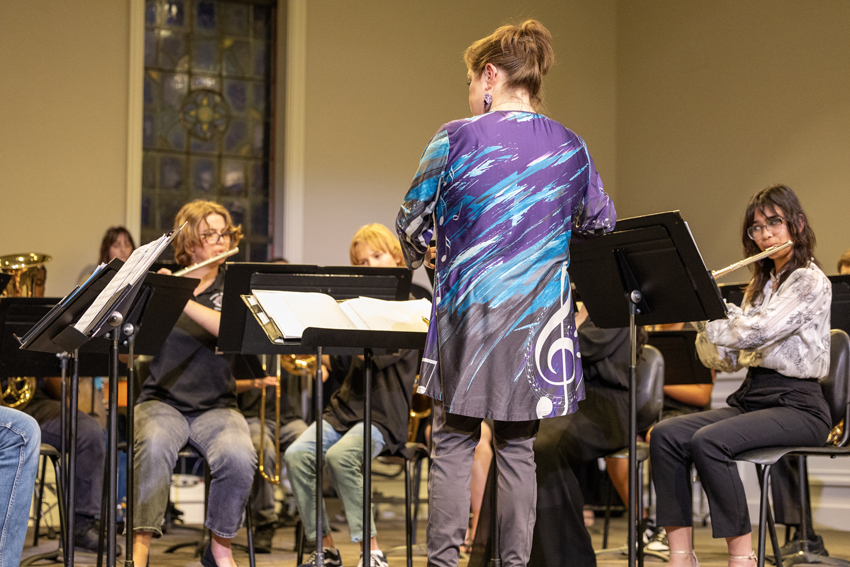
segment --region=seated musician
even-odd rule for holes
[[[559,566],[566,563],[589,567],[597,564],[589,533],[584,525],[583,498],[575,470],[581,465],[627,446],[628,440],[630,342],[628,328],[600,329],[588,317],[587,309],[583,306],[575,316],[585,384],[585,397],[575,414],[542,420],[534,448],[538,489],[537,494],[537,519],[534,526],[530,565],[541,566]],[[639,349],[646,341],[647,334],[639,327]]]
[[[101,504],[102,499],[106,444],[104,428],[96,418],[83,411],[77,410],[78,423],[77,428],[75,490],[75,517],[73,538],[75,549],[87,552],[97,552],[99,540]],[[58,449],[61,445],[62,430],[61,417],[61,380],[57,377],[39,377],[31,401],[20,409],[35,419],[41,430],[41,441]],[[33,297],[42,297],[44,293],[44,278],[46,271],[42,266],[40,274],[36,277],[33,288]]]
[[[40,442],[40,433],[39,426],[33,418],[15,409],[0,406],[0,566],[15,566],[19,564],[26,537],[31,502],[38,469]]]
[[[264,469],[267,475],[273,475],[275,470],[274,459],[277,453],[274,438],[276,430],[276,396],[274,387],[266,386],[265,424],[261,433],[260,417],[261,391],[256,388],[239,394],[238,399],[239,409],[247,420],[254,449],[259,455],[263,447],[265,451]],[[273,539],[278,518],[274,497],[274,486],[262,477],[258,469],[255,477],[251,494],[254,526],[255,530],[253,540],[255,553],[271,553]],[[290,374],[283,368],[281,374],[280,427],[278,442],[282,454],[308,427],[300,415],[300,411],[287,394],[286,387],[288,381],[300,380],[300,376]]]
[[[850,249],[849,249],[843,253],[839,260],[837,265],[838,273],[841,275],[846,275],[850,274]]]
[[[711,512],[713,536],[727,541],[729,567],[747,567],[755,564],[746,495],[733,457],[746,451],[767,446],[821,446],[826,440],[831,424],[829,410],[818,381],[828,375],[829,363],[831,285],[813,257],[815,236],[796,194],[786,186],[776,184],[753,195],[745,212],[742,234],[745,252],[748,256],[790,240],[794,245],[754,264],[753,276],[745,292],[743,308],[730,304],[728,318],[702,324],[696,343],[702,362],[716,370],[731,371],[748,366],[748,374],[740,388],[727,399],[728,407],[668,419],[654,427],[650,448],[656,485],[667,487],[657,492],[657,522],[666,527],[670,548],[670,567],[692,567],[698,564],[692,545],[692,501],[689,486],[690,467],[693,462],[707,495]]]
[[[134,563],[146,566],[152,536],[159,536],[168,498],[172,472],[181,448],[188,443],[202,454],[211,472],[208,513],[205,523],[212,533],[212,539],[201,560],[204,567],[235,566],[229,544],[239,528],[250,492],[257,460],[246,421],[237,408],[235,380],[229,358],[215,354],[223,294],[224,274],[223,259],[191,272],[190,277],[199,279],[193,299],[188,301],[176,325],[150,364],[149,375],[144,379],[135,413],[135,453]],[[208,201],[194,201],[182,207],[175,218],[175,228],[189,222],[173,241],[178,265],[188,266],[213,258],[236,246],[241,235],[240,228],[233,225],[228,211],[219,204]]]
[[[345,509],[351,541],[360,543],[362,551],[363,475],[364,363],[361,357],[331,357],[331,373],[344,377],[340,389],[334,393],[322,417],[323,443],[326,464],[332,481]],[[392,451],[405,444],[412,389],[419,365],[418,351],[403,350],[393,355],[375,356],[372,380],[372,420],[371,433],[373,458],[386,448]],[[284,459],[308,541],[317,541],[315,496],[316,483],[315,466],[316,424],[314,423],[285,451]],[[353,265],[380,267],[404,266],[401,250],[397,238],[385,226],[374,224],[362,227],[355,235],[351,245],[350,256]],[[324,564],[331,567],[343,565],[332,538],[327,514],[323,513],[322,545],[324,550]],[[385,567],[387,562],[377,542],[373,515],[370,519],[371,531],[371,561],[365,562],[361,551],[360,566]],[[315,552],[305,565],[316,565]]]

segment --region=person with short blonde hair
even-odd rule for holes
[[[850,274],[850,249],[849,249],[843,253],[838,262],[837,267],[838,271],[840,275]]]
[[[368,265],[363,258],[358,257],[358,246],[366,244],[374,253],[383,253],[391,255],[398,266],[404,266],[404,262],[400,244],[397,237],[384,225],[378,223],[374,223],[363,226],[355,233],[350,246],[350,260],[353,265]]]
[[[374,517],[370,517],[371,541],[363,545],[363,422],[365,414],[365,393],[363,389],[365,366],[362,357],[333,357],[329,359],[331,379],[337,378],[343,384],[332,395],[321,419],[326,467],[344,507],[351,541],[362,544],[359,567],[387,567],[387,560],[378,544]],[[371,417],[372,459],[386,448],[392,453],[404,446],[407,439],[407,430],[413,386],[419,362],[419,352],[414,350],[401,350],[394,354],[373,356]],[[315,541],[318,537],[315,500],[316,476],[316,425],[315,421],[285,450],[284,459],[308,541]],[[351,242],[351,264],[379,268],[395,268],[403,261],[399,250],[393,253],[399,242],[385,226],[371,223],[358,230]],[[326,567],[340,567],[342,560],[331,533],[326,511],[321,540]],[[316,565],[317,557],[315,552],[302,567]]]

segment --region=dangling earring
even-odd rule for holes
[[[492,104],[492,97],[490,93],[485,93],[484,98],[484,104],[483,108],[484,112],[485,113],[489,112]]]

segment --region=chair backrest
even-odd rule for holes
[[[844,330],[834,329],[830,333],[830,367],[828,377],[820,383],[826,400],[829,405],[833,427],[847,417],[850,400],[850,337]],[[847,430],[847,422],[845,422],[845,430]]]
[[[664,363],[663,355],[656,347],[647,344],[643,348],[643,355],[636,368],[636,399],[637,427],[638,431],[645,431],[658,419],[663,407]]]

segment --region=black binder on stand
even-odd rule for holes
[[[632,353],[630,370],[629,463],[629,529],[628,540],[629,566],[634,567],[636,560],[636,513],[640,504],[636,502],[636,413],[635,400],[636,326],[725,318],[726,309],[713,277],[706,269],[689,229],[678,211],[619,220],[613,232],[591,240],[576,242],[571,246],[570,275],[596,325],[605,328],[630,326]]]
[[[240,297],[259,289],[266,290],[320,292],[339,300],[362,296],[380,299],[408,300],[412,272],[404,268],[332,267],[264,264],[228,264],[222,313],[222,331],[219,337],[219,350],[247,354],[315,354],[320,361],[322,354],[363,354],[365,366],[364,467],[363,549],[367,549],[370,538],[371,476],[371,411],[372,358],[374,350],[423,349],[426,337],[426,332],[372,331],[306,328],[300,340],[288,340],[279,345],[271,342]],[[317,565],[323,565],[323,553],[320,541],[323,522],[322,499],[322,427],[316,426],[317,463],[316,468],[316,491]],[[321,419],[323,403],[321,387],[315,387],[314,398],[317,423]],[[321,365],[317,364],[316,382],[321,384]]]

